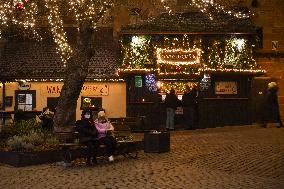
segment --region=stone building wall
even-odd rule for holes
[[[256,59],[258,64],[262,66],[263,69],[267,70],[267,76],[277,79],[280,89],[278,94],[282,120],[284,117],[284,0],[258,0],[258,6],[251,9],[256,12],[254,18],[253,16],[253,21],[257,26],[261,26],[263,29],[263,48],[260,50],[259,57]],[[278,41],[277,47],[273,49],[272,41]]]

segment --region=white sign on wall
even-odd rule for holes
[[[279,47],[279,42],[277,41],[272,41],[271,46],[272,44],[272,50],[277,50]]]
[[[107,96],[109,93],[109,86],[106,84],[87,84],[82,86],[81,95],[88,96]],[[60,93],[62,89],[63,84],[41,84],[41,95],[49,96],[52,95],[60,95]]]
[[[215,94],[236,94],[238,93],[237,88],[237,82],[233,81],[221,81],[219,82],[215,82]]]

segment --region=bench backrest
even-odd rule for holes
[[[143,130],[144,126],[144,121],[143,117],[121,117],[119,118],[109,118],[109,119],[113,124],[120,125],[118,124],[122,125],[125,125],[129,127],[132,132],[139,131]]]
[[[114,128],[114,134],[115,138],[119,141],[124,140],[129,140],[133,139],[132,133],[131,131],[131,127],[130,129],[129,125],[125,124],[125,122],[112,122],[112,124]]]

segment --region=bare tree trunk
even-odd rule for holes
[[[56,112],[54,118],[54,126],[55,132],[60,132],[60,128],[68,126],[73,125],[75,120],[73,120],[76,115],[76,112],[77,100],[79,96],[86,77],[87,77],[88,68],[89,60],[85,54],[86,53],[79,52],[78,53],[74,55],[72,59],[69,60],[67,68],[67,73],[65,78],[64,83],[60,96],[56,110]]]
[[[60,132],[65,131],[70,129],[70,126],[74,125],[76,114],[77,101],[81,91],[83,85],[88,73],[88,68],[91,57],[94,55],[94,50],[92,42],[93,37],[93,33],[90,29],[86,29],[77,36],[78,49],[72,57],[67,63],[67,70],[64,82],[54,117],[53,119],[54,123],[54,132]]]

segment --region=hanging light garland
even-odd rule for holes
[[[243,13],[238,11],[228,10],[223,6],[219,4],[214,2],[214,0],[192,0],[188,5],[188,6],[197,7],[201,12],[206,13],[207,13],[210,19],[213,20],[214,18],[213,14],[212,13],[212,9],[218,13],[220,13],[221,12],[237,18],[248,18],[252,16],[253,14],[253,13],[249,11],[248,13]]]
[[[169,14],[170,14],[174,11],[170,8],[169,1],[170,0],[161,0],[161,2],[164,8],[168,13]]]
[[[163,80],[157,82],[157,86],[159,90],[160,93],[169,93],[171,89],[175,89],[175,92],[179,94],[183,94],[186,91],[187,87],[193,88],[194,87],[198,85],[198,83],[197,82],[187,81],[183,81],[173,80],[174,81],[167,80],[161,81]]]
[[[199,75],[202,71],[207,70],[214,72],[222,71],[223,72],[241,72],[264,73],[264,70],[258,69],[255,59],[253,57],[253,51],[254,47],[253,42],[247,39],[233,36],[229,38],[224,37],[214,38],[208,38],[205,40],[198,37],[194,37],[187,35],[175,35],[173,36],[162,36],[154,38],[150,38],[150,41],[142,40],[134,46],[132,45],[131,36],[125,36],[126,38],[121,40],[122,46],[122,65],[118,72],[137,72],[141,71],[145,72],[154,70],[158,70],[158,75],[168,76],[177,74],[188,75]],[[132,48],[137,48],[141,51],[137,54],[137,49]],[[153,64],[147,64],[148,61]],[[151,54],[150,52],[156,52]],[[141,60],[147,60],[146,62]],[[144,36],[143,38],[148,38]]]
[[[217,3],[213,0],[191,0],[193,1],[189,1],[186,6],[189,7],[195,7],[199,9],[202,12],[208,15],[209,19],[212,20],[214,19],[214,15],[216,12],[219,13],[224,13],[231,16],[238,18],[248,18],[252,16],[254,14],[250,11],[247,12],[249,13],[244,13],[240,11],[231,10],[227,10],[226,7],[221,5]],[[169,14],[173,13],[173,8],[171,8],[172,2],[172,0],[160,0],[163,7]]]
[[[4,0],[0,5],[0,39],[2,35],[4,30],[10,26],[14,25],[26,31],[32,31],[33,38],[35,38],[38,40],[42,40],[42,37],[38,33],[36,29],[36,24],[38,16],[38,8],[35,0]],[[57,51],[65,65],[67,61],[72,55],[73,51],[68,43],[68,42],[64,28],[61,9],[62,3],[66,3],[61,0],[42,0],[44,5],[47,10],[47,15],[48,21],[53,38],[57,46]],[[94,1],[76,0],[68,2],[64,5],[70,13],[74,12],[74,15],[79,26],[80,21],[87,23],[91,22],[91,27],[95,28],[98,21],[106,14],[109,9],[113,4],[112,0],[98,1]]]
[[[5,3],[1,3],[0,6],[0,40],[2,36],[2,31],[4,27],[8,27],[8,21],[9,21],[8,17],[8,13],[11,13],[10,4],[12,3],[3,2]]]
[[[70,57],[71,57],[73,52],[71,48],[68,43],[66,35],[63,28],[63,22],[61,18],[60,19],[60,14],[57,0],[45,0],[46,4],[45,5],[48,10],[49,10],[48,21],[50,25],[54,40],[57,45],[57,50],[59,53],[64,64],[65,66],[67,61]]]
[[[113,2],[109,0],[110,1],[88,1],[80,0],[76,0],[74,1],[70,1],[69,4],[69,10],[70,12],[74,12],[75,17],[78,24],[78,26],[83,22],[91,22],[91,26],[94,30],[96,28],[98,20],[102,20],[107,13],[113,5]]]

